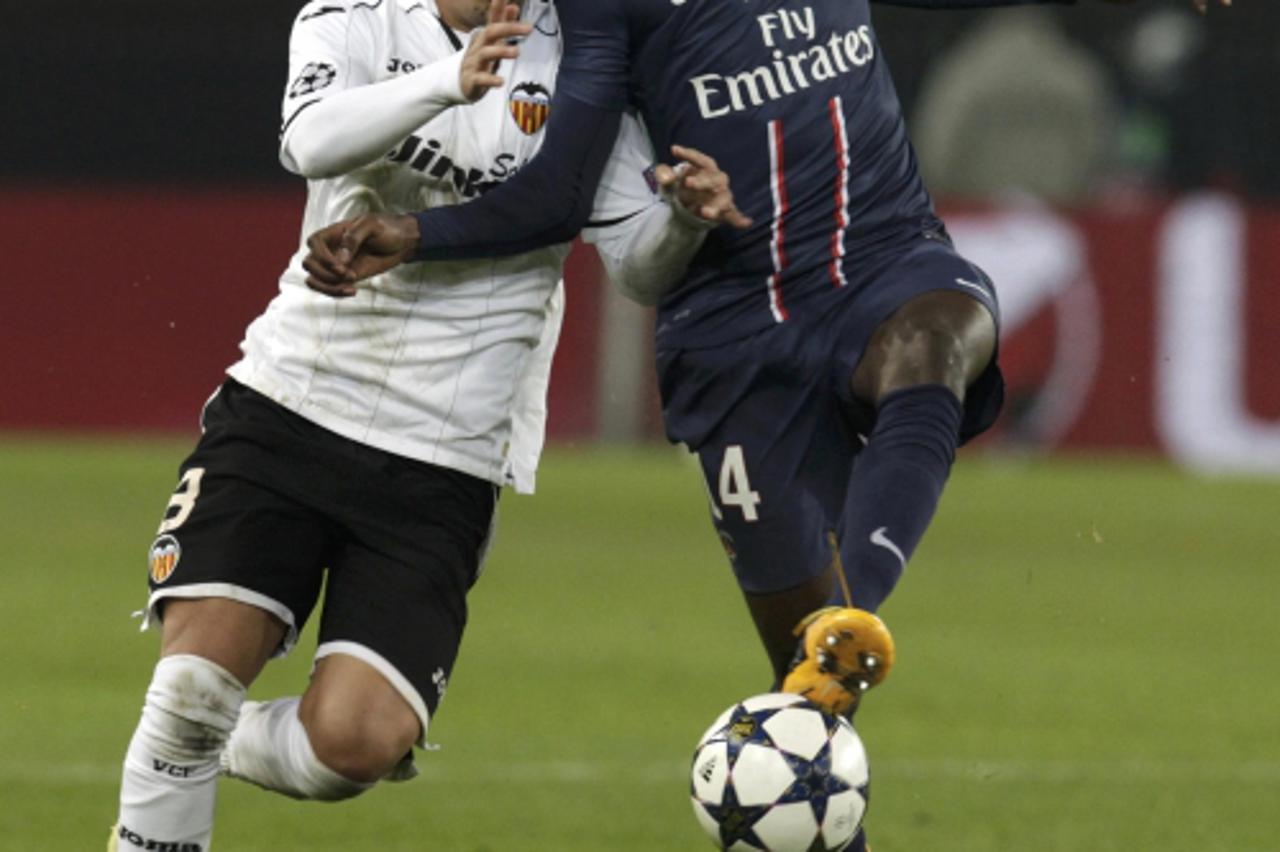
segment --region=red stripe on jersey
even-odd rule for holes
[[[848,201],[849,158],[847,130],[844,117],[842,99],[838,96],[829,100],[829,110],[833,130],[838,178],[836,182],[835,201],[835,229],[831,241],[831,260],[829,266],[830,277],[835,286],[842,287],[847,284],[842,262],[845,255],[844,234],[849,224]]]
[[[783,302],[781,288],[782,273],[787,264],[785,245],[785,217],[788,211],[788,202],[785,178],[782,123],[778,120],[771,120],[768,126],[771,175],[771,185],[774,207],[771,230],[771,253],[774,271],[767,280],[770,308],[777,322],[787,321],[789,314]]]

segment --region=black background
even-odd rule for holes
[[[285,85],[288,35],[299,0],[227,0],[199,3],[188,0],[86,0],[18,5],[6,0],[0,36],[0,181],[10,184],[91,181],[271,182],[293,180],[276,162],[279,99]],[[1280,197],[1280,5],[1276,0],[1236,0],[1234,10],[1215,9],[1203,22],[1207,39],[1180,88],[1162,107],[1174,131],[1174,155],[1163,179],[1172,190],[1219,184],[1253,197]],[[929,65],[984,13],[904,10],[880,6],[875,10],[876,25],[909,115]],[[1078,6],[1057,11],[1071,37],[1096,52],[1114,72],[1117,91],[1126,91],[1120,56],[1126,39],[1141,15],[1163,7],[1186,10],[1190,0],[1147,0],[1126,6],[1109,6],[1096,0],[1082,0]]]

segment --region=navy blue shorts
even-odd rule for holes
[[[829,535],[837,529],[854,460],[874,424],[874,412],[851,396],[851,377],[876,328],[903,304],[929,291],[950,290],[974,296],[999,320],[998,304],[989,278],[942,240],[923,238],[832,295],[823,310],[808,312],[752,336],[719,347],[658,351],[657,365],[667,437],[697,453],[710,491],[712,518],[743,591],[766,594],[792,588],[827,570],[833,561]],[[967,392],[960,440],[966,441],[992,426],[1003,400],[1003,379],[994,361]]]

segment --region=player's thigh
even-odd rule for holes
[[[709,491],[712,522],[729,559],[741,589],[750,594],[763,594],[789,589],[825,572],[830,566],[832,554],[829,538],[841,495],[854,459],[847,447],[835,446],[823,462],[807,458],[802,447],[794,457],[782,446],[757,441],[754,436],[729,434],[698,449],[698,457]]]
[[[250,684],[281,645],[288,627],[274,614],[257,606],[223,598],[173,599],[166,604],[161,649],[161,657],[186,654],[195,655],[216,663],[236,677],[242,685]]]
[[[878,327],[853,377],[854,394],[865,401],[877,401],[892,391],[920,384],[940,384],[950,388],[959,399],[992,360],[996,346],[996,327],[993,318],[983,305],[969,294],[946,290],[938,290],[919,295],[903,305]]]
[[[382,671],[364,660],[342,653],[333,653],[318,660],[299,707],[299,715],[318,758],[325,766],[354,781],[374,781],[383,777],[397,764],[419,739],[421,724],[416,712],[400,689],[390,682]]]
[[[828,535],[834,527],[859,441],[847,423],[846,406],[836,394],[824,339],[809,326],[796,321],[718,348],[659,351],[657,362],[667,438],[684,444],[697,454],[708,491],[712,520],[742,590],[750,594],[767,594],[793,588],[826,571],[832,558]]]
[[[769,440],[731,428],[724,430],[722,438],[700,447],[698,453],[710,494],[712,522],[724,547],[758,633],[777,678],[781,677],[795,652],[794,628],[803,617],[828,603],[836,587],[833,569],[835,543],[833,530],[854,461],[853,437],[835,426],[838,422],[834,412],[802,425],[792,420]]]
[[[1000,313],[994,285],[981,269],[960,255],[944,240],[922,240],[877,269],[872,280],[832,320],[836,328],[831,344],[841,379],[838,391],[850,405],[875,405],[887,392],[919,384],[942,384],[951,388],[966,405],[962,437],[966,440],[988,429],[1003,403],[1003,381],[997,361]]]
[[[163,621],[162,655],[193,653],[220,663],[247,684],[271,655],[290,648],[318,598],[330,544],[329,532],[323,516],[262,483],[221,472],[226,447],[210,453],[198,448],[183,469],[182,476],[150,552],[148,618]]]
[[[422,738],[444,695],[467,621],[467,593],[475,581],[494,521],[497,497],[495,485],[455,471],[403,460],[393,463],[398,472],[388,480],[379,512],[352,512],[345,522],[350,536],[333,557],[326,586],[317,657],[322,661],[333,655],[346,655],[371,667],[412,709]],[[386,500],[387,489],[395,489],[396,500]]]

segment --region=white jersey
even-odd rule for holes
[[[477,261],[406,264],[371,280],[349,299],[333,299],[307,289],[301,262],[307,252],[303,244],[281,277],[278,295],[246,331],[242,359],[227,370],[232,377],[316,423],[355,441],[531,492],[545,431],[546,391],[564,305],[561,266],[569,248],[562,244],[512,257]],[[559,29],[550,2],[528,2],[522,15],[535,25],[515,61],[502,63],[505,88],[492,90],[476,103],[444,109],[379,159],[335,177],[310,181],[301,234],[368,211],[404,212],[467,201],[517,171],[537,151],[554,88],[560,52]],[[372,3],[326,0],[306,5],[298,17],[291,40],[289,85],[283,103],[284,140],[297,117],[330,95],[439,65],[457,81],[457,57],[470,37],[450,30],[439,17],[434,0],[381,0]],[[654,200],[642,177],[650,159],[642,134],[632,127],[625,147],[631,166],[611,168],[611,180],[628,180],[630,189],[604,190],[593,219],[614,219],[634,213],[637,199]]]

